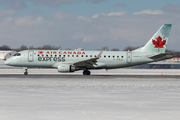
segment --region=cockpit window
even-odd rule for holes
[[[18,53],[17,53],[15,54],[13,55],[16,56],[17,56]]]
[[[18,53],[17,56],[21,56],[21,53]]]
[[[13,56],[21,56],[21,53],[17,53]]]

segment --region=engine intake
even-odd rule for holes
[[[74,66],[67,64],[62,64],[58,65],[58,72],[74,72],[75,70],[75,66]]]

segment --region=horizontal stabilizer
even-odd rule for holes
[[[167,53],[169,52],[159,54],[149,57],[149,58],[153,59],[157,59],[162,57],[166,57],[166,59],[172,58],[174,56],[172,55],[167,55],[170,53]]]

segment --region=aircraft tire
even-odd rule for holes
[[[87,72],[85,71],[83,71],[83,75],[87,75]]]
[[[90,75],[92,73],[89,71],[87,71],[87,75]]]
[[[90,75],[92,73],[89,71],[83,71],[83,75]]]
[[[24,75],[28,75],[28,72],[24,72]]]

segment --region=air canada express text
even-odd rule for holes
[[[45,54],[43,53],[48,54],[63,54],[66,55],[64,54],[72,55],[70,54],[79,55],[85,55],[85,52],[76,51],[78,52],[74,51],[38,51],[38,54]]]

